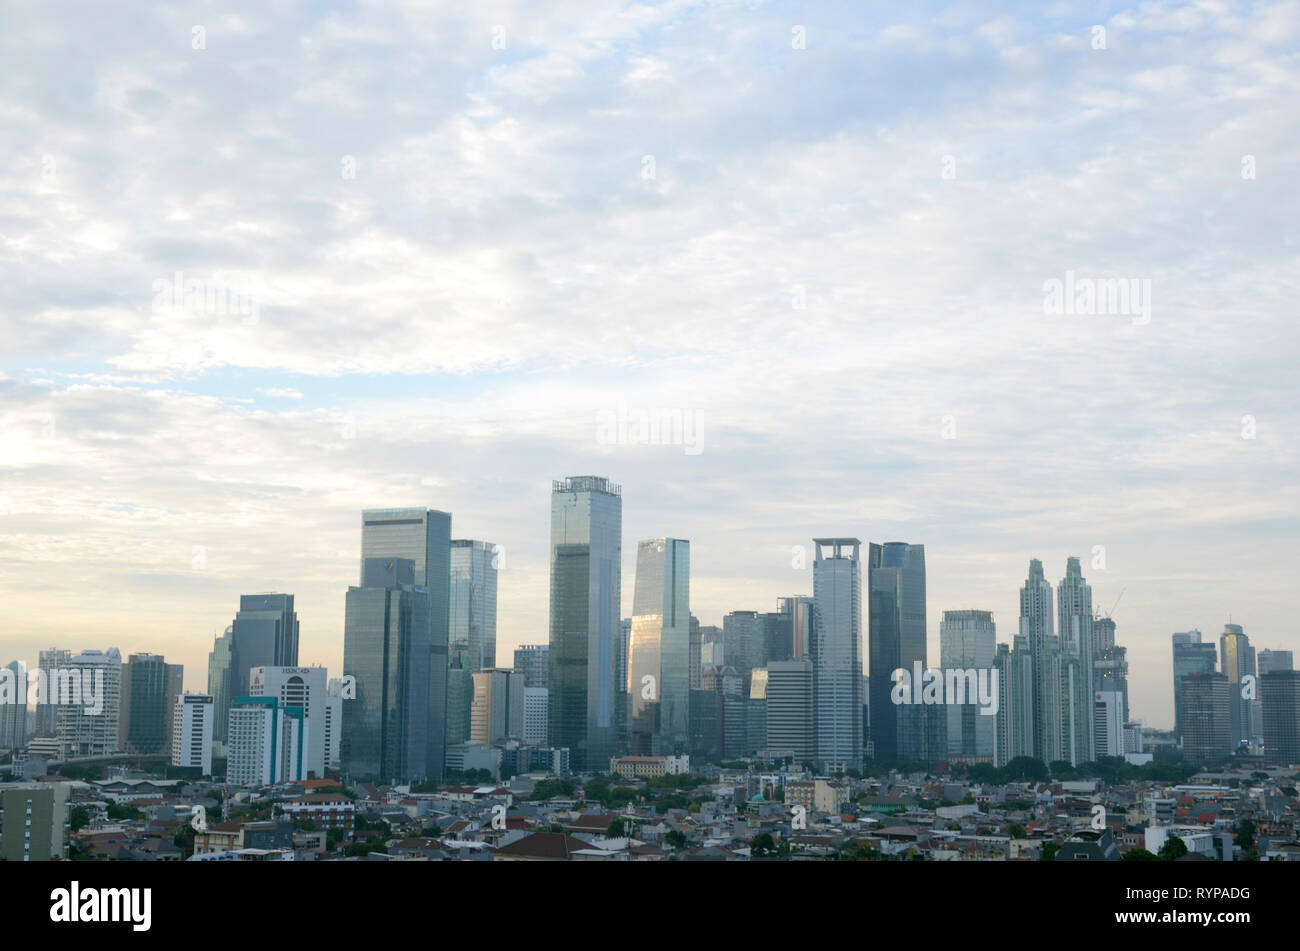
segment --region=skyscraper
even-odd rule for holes
[[[169,682],[167,664],[161,655],[142,653],[130,655],[122,670],[121,703],[122,710],[119,733],[119,749],[144,755],[156,755],[169,752],[167,721],[174,712],[168,705]]]
[[[28,685],[26,666],[23,661],[12,661],[3,668],[9,673],[3,674],[9,682],[8,687],[13,690],[12,702],[0,700],[0,751],[19,750],[24,747],[27,737],[27,725],[26,721],[27,709]]]
[[[520,673],[509,669],[487,668],[473,673],[473,695],[471,711],[470,741],[477,744],[498,744],[510,739],[519,740],[524,737],[525,704],[525,680]]]
[[[816,753],[813,731],[813,663],[805,657],[793,660],[772,662],[767,669],[766,702],[766,737],[768,754],[775,759],[791,758],[796,766],[815,759]]]
[[[1293,652],[1289,650],[1272,650],[1265,648],[1257,651],[1257,662],[1258,674],[1261,678],[1267,673],[1275,671],[1289,671],[1294,669],[1293,662]]]
[[[996,652],[996,629],[991,612],[978,610],[944,611],[940,629],[941,666],[946,669],[986,671],[992,669]],[[949,759],[958,758],[967,762],[993,762],[996,744],[996,716],[980,713],[978,697],[967,695],[968,702],[961,704],[950,702],[945,705],[947,724],[947,752]]]
[[[514,651],[514,669],[524,676],[526,687],[541,688],[547,687],[549,682],[549,645],[522,645]]]
[[[1045,578],[1041,560],[1031,559],[1027,580],[1020,592],[1019,631],[1033,660],[1031,711],[1033,726],[1032,749],[1026,753],[1048,763],[1061,759],[1062,724],[1060,695],[1061,681],[1061,656],[1060,643],[1053,630],[1053,594],[1051,584]]]
[[[898,669],[908,670],[910,676],[916,662],[926,668],[926,571],[923,545],[896,542],[869,545],[868,585],[869,589],[869,699],[871,735],[877,760],[888,762],[918,756],[926,742],[922,724],[905,714],[892,702],[893,672]],[[819,615],[814,621],[813,644],[821,641]]]
[[[172,712],[173,722],[170,756],[171,765],[179,767],[198,768],[202,775],[212,775],[213,743],[213,698],[207,694],[183,694],[175,699]]]
[[[574,476],[553,483],[551,502],[550,630],[549,727],[552,747],[569,747],[574,769],[604,769],[615,754],[626,716],[626,684],[618,682],[621,584],[621,488],[604,477]]]
[[[472,671],[496,667],[497,590],[498,585],[497,546],[488,542],[458,539],[450,541],[450,592],[449,653],[463,652],[469,659],[468,668]]]
[[[55,695],[56,680],[54,671],[69,669],[71,651],[54,648],[39,651],[38,660],[38,672],[40,692],[37,699],[35,730],[35,736],[53,736],[57,731],[57,715],[58,699]]]
[[[812,655],[814,670],[814,734],[817,764],[824,768],[831,763],[850,768],[859,765],[864,750],[862,688],[861,575],[859,538],[814,538],[815,557],[813,568],[815,622]]]
[[[1213,643],[1202,642],[1202,633],[1198,630],[1194,629],[1187,632],[1177,632],[1172,635],[1175,718],[1175,740],[1182,741],[1182,681],[1188,675],[1214,672],[1216,668],[1216,651]]]
[[[69,757],[99,756],[120,752],[120,735],[122,660],[118,648],[109,648],[107,652],[96,650],[87,650],[70,659],[69,667],[78,673],[81,687],[80,701],[57,706],[57,732]]]
[[[689,541],[662,537],[639,543],[629,646],[629,731],[633,754],[653,755],[688,752],[690,671]]]
[[[344,671],[355,677],[356,698],[343,703],[342,766],[356,778],[419,781],[430,778],[438,764],[431,764],[429,693],[431,661],[445,663],[445,655],[435,658],[429,647],[429,598],[426,588],[415,586],[415,561],[401,558],[367,558],[363,564],[362,585],[347,589],[344,636]]]
[[[811,641],[814,612],[812,598],[804,595],[778,598],[778,610],[781,614],[790,618],[790,657],[796,659],[807,657]],[[781,658],[768,658],[772,660]]]
[[[1248,696],[1249,691],[1244,687],[1245,677],[1256,677],[1255,654],[1241,626],[1229,623],[1225,627],[1220,639],[1220,651],[1221,671],[1229,682],[1232,699],[1230,710],[1230,720],[1233,748],[1243,741],[1253,743],[1256,739],[1252,730],[1252,706],[1255,701]]]
[[[230,687],[232,695],[246,695],[249,688],[249,672],[255,666],[297,666],[299,626],[292,594],[265,593],[241,596],[239,610],[231,626],[231,661],[232,681]]]
[[[1232,737],[1231,714],[1233,692],[1232,687],[1224,673],[1189,673],[1182,678],[1181,702],[1182,706],[1183,750],[1184,759],[1194,762],[1217,762],[1227,758],[1232,752],[1235,742]]]
[[[214,645],[208,659],[208,693],[213,699],[213,730],[214,742],[224,743],[226,739],[226,730],[231,701],[234,695],[234,676],[232,651],[233,643],[233,634],[232,627],[228,626],[223,634],[215,638]]]
[[[1033,688],[1034,658],[1028,647],[1028,639],[1023,635],[1016,635],[1011,646],[998,644],[993,664],[999,673],[999,702],[996,723],[995,765],[1001,767],[1018,757],[1033,755],[1034,733],[1033,708]]]
[[[1061,742],[1062,758],[1074,765],[1094,760],[1094,645],[1092,591],[1081,573],[1080,560],[1076,557],[1068,557],[1065,577],[1060,582],[1057,589],[1058,633],[1063,656],[1061,698],[1064,705],[1061,716],[1062,736]]]
[[[1300,673],[1291,669],[1274,667],[1259,677],[1262,714],[1264,753],[1267,761],[1281,765],[1289,765],[1300,761]]]
[[[275,697],[283,707],[302,709],[302,724],[303,768],[305,775],[315,778],[324,778],[328,761],[326,715],[327,707],[328,673],[325,667],[254,667],[250,673],[250,697]]]
[[[373,559],[410,559],[414,567],[414,586],[424,589],[427,599],[427,643],[429,652],[427,698],[427,722],[424,730],[428,745],[426,760],[429,777],[441,777],[444,767],[446,743],[447,682],[450,606],[451,515],[445,512],[420,508],[366,509],[362,514],[362,560]]]
[[[749,671],[763,664],[762,651],[762,634],[757,612],[749,610],[731,611],[723,617],[723,638],[725,661],[748,679]]]

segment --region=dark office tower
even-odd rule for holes
[[[817,766],[824,769],[853,768],[860,764],[865,748],[863,724],[862,681],[861,583],[860,540],[855,538],[813,538],[815,553],[813,568],[815,622],[811,658],[814,668],[814,730]]]
[[[700,690],[692,693],[691,710],[692,755],[711,761],[736,759],[746,754],[749,737],[748,718],[748,698],[743,675],[730,666],[706,668],[702,673]]]
[[[441,777],[445,763],[448,659],[450,611],[451,515],[445,512],[420,508],[364,510],[362,514],[362,560],[373,559],[410,559],[414,565],[415,586],[425,588],[428,606],[426,620],[428,631],[426,642],[430,648],[427,721],[424,732],[429,745],[425,759],[430,777]]]
[[[127,752],[145,755],[170,754],[170,749],[165,746],[168,731],[165,723],[172,712],[167,704],[169,682],[168,667],[162,655],[144,654],[131,654],[123,667],[120,697],[119,747]]]
[[[1286,766],[1300,761],[1300,672],[1287,668],[1273,668],[1259,677],[1262,712],[1264,755],[1268,762]]]
[[[272,666],[296,667],[298,663],[298,644],[299,624],[294,608],[294,596],[290,594],[265,593],[241,596],[239,610],[231,627],[232,697],[247,695],[249,688],[249,673],[253,667]]]
[[[1231,687],[1233,698],[1230,714],[1233,748],[1243,741],[1253,741],[1254,737],[1251,728],[1251,713],[1252,701],[1244,696],[1243,679],[1248,676],[1256,676],[1254,651],[1240,625],[1226,624],[1220,639],[1220,649],[1221,673],[1226,676]]]
[[[449,634],[449,653],[463,652],[467,659],[467,667],[473,671],[496,667],[497,594],[498,583],[497,546],[488,542],[458,539],[450,541]]]
[[[1216,670],[1216,650],[1213,643],[1202,642],[1202,633],[1197,629],[1172,634],[1175,722],[1175,740],[1182,740],[1182,681],[1187,675],[1211,673]]]
[[[692,615],[690,619],[689,670],[689,689],[696,690],[700,688],[702,637],[701,627],[697,618]]]
[[[1217,762],[1229,757],[1235,745],[1230,732],[1230,725],[1233,689],[1226,676],[1220,673],[1200,673],[1183,676],[1181,694],[1184,759],[1195,762]]]
[[[814,760],[816,754],[813,730],[813,665],[806,657],[792,660],[773,662],[767,672],[766,697],[766,739],[769,756],[776,760],[790,759],[796,767]]]
[[[347,589],[344,637],[344,672],[355,677],[356,699],[344,701],[341,757],[343,769],[356,779],[420,781],[431,778],[429,727],[430,664],[440,661],[445,685],[445,656],[435,656],[429,647],[428,590],[416,584],[416,567],[413,559],[395,558],[365,558],[361,585]]]
[[[172,748],[172,737],[174,722],[174,713],[178,699],[184,694],[183,677],[183,665],[175,664],[166,664],[166,683],[165,710],[164,720],[165,728],[164,752],[170,756]]]
[[[790,618],[790,658],[795,659],[808,658],[810,648],[814,615],[812,598],[806,595],[778,598],[778,610],[781,614]]]
[[[757,612],[751,611],[733,611],[723,617],[723,639],[725,664],[734,668],[748,681],[749,672],[756,667],[761,665],[761,632]]]
[[[227,627],[225,633],[216,638],[208,659],[208,692],[213,698],[213,740],[224,743],[227,738],[227,723],[232,699],[234,695],[232,688],[234,678],[233,661],[233,638],[232,627]]]
[[[1057,588],[1058,634],[1063,654],[1072,661],[1063,666],[1066,678],[1062,685],[1062,758],[1074,765],[1093,761],[1095,705],[1093,684],[1094,664],[1094,644],[1092,590],[1082,575],[1079,559],[1071,556],[1067,561],[1066,574]]]
[[[621,569],[621,488],[604,477],[574,476],[553,483],[551,505],[550,645],[549,729],[552,747],[569,749],[574,770],[606,771],[626,722],[626,683],[619,684]]]
[[[911,673],[917,660],[926,668],[926,583],[924,546],[897,542],[869,545],[868,585],[869,589],[869,707],[875,756],[878,761],[889,762],[904,758],[904,751],[916,747],[919,736],[903,742],[902,729],[909,725],[900,722],[899,707],[892,702],[893,672],[901,668]],[[815,620],[814,644],[821,640],[819,615]]]
[[[515,649],[513,668],[524,676],[526,688],[546,688],[549,684],[549,645],[523,645]]]
[[[629,664],[632,622],[632,618],[622,618],[620,622],[620,633],[616,674],[616,681],[625,692],[628,688],[629,678]]]
[[[1261,678],[1267,673],[1278,671],[1288,671],[1293,670],[1293,652],[1288,650],[1271,650],[1266,648],[1258,650],[1257,657],[1258,674]]]
[[[784,613],[779,609],[775,612],[758,614],[762,662],[761,666],[765,667],[774,662],[789,660],[793,658],[793,629],[794,619],[792,615]],[[779,599],[778,604],[784,603],[787,599]]]
[[[1033,726],[1032,750],[1027,753],[1047,763],[1062,759],[1061,742],[1061,700],[1060,696],[1062,659],[1059,641],[1053,630],[1053,594],[1051,584],[1045,578],[1041,561],[1033,558],[1030,563],[1028,577],[1020,592],[1019,632],[1033,660],[1031,705]]]
[[[640,755],[659,755],[688,752],[690,671],[689,630],[689,541],[663,538],[639,542],[628,662],[629,730],[632,753]]]

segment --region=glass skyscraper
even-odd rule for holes
[[[1062,758],[1074,765],[1094,760],[1094,645],[1092,591],[1081,573],[1080,560],[1076,557],[1068,557],[1065,576],[1057,588],[1058,630],[1063,657],[1061,696],[1064,705],[1061,718],[1062,732]]]
[[[996,629],[991,612],[979,610],[944,611],[940,629],[941,666],[946,669],[986,671],[993,667],[996,651]],[[996,716],[980,713],[977,696],[971,697],[969,693],[964,704],[949,703],[945,705],[947,720],[947,752],[950,759],[959,758],[968,762],[993,762],[996,743]]]
[[[869,545],[868,585],[869,589],[869,699],[871,733],[876,759],[887,762],[910,758],[921,759],[916,754],[924,743],[921,724],[906,716],[900,717],[900,707],[892,703],[893,673],[898,668],[906,669],[911,677],[916,661],[926,667],[926,583],[924,546],[897,542]],[[813,642],[820,641],[820,633],[815,632]]]
[[[366,509],[362,514],[362,563],[369,559],[409,559],[414,565],[414,585],[424,589],[428,603],[426,616],[428,649],[431,655],[428,664],[427,708],[421,711],[427,718],[426,734],[428,742],[428,776],[441,777],[445,763],[447,692],[449,657],[451,526],[451,515],[445,512],[420,508]]]
[[[233,696],[232,644],[233,640],[232,627],[228,626],[224,634],[216,638],[208,660],[208,693],[213,697],[213,741],[225,742],[227,735],[227,722]]]
[[[1052,585],[1045,578],[1042,563],[1039,559],[1031,559],[1027,580],[1020,592],[1019,631],[1032,658],[1031,700],[1030,705],[1033,726],[1032,747],[1025,753],[1048,763],[1060,760],[1062,735],[1060,694],[1061,676],[1061,659],[1060,642],[1054,632]]]
[[[689,585],[689,541],[661,537],[639,543],[629,646],[629,730],[633,753],[648,755],[688,752],[689,736],[690,642]]]
[[[362,585],[347,589],[344,636],[344,671],[356,678],[356,698],[343,703],[342,766],[353,778],[368,778],[380,781],[422,781],[441,772],[440,761],[431,765],[430,756],[434,746],[429,735],[432,718],[429,713],[430,666],[434,656],[429,646],[429,598],[426,589],[415,584],[417,578],[414,560],[401,558],[367,558],[363,563]],[[445,683],[445,655],[441,679]]]
[[[816,551],[813,568],[815,621],[811,655],[814,671],[814,736],[817,764],[823,768],[832,763],[851,768],[860,763],[864,747],[863,727],[861,635],[861,591],[860,540],[853,538],[820,538],[812,540]]]
[[[450,602],[448,650],[450,654],[463,653],[467,659],[466,669],[474,671],[496,667],[497,589],[498,583],[497,546],[488,542],[456,539],[450,542]]]
[[[1187,632],[1179,632],[1172,635],[1175,718],[1175,739],[1181,743],[1183,732],[1183,723],[1182,684],[1185,677],[1192,674],[1207,674],[1216,671],[1216,650],[1213,643],[1202,641],[1202,633],[1198,630],[1194,629]]]
[[[165,743],[168,738],[167,721],[172,712],[167,703],[169,688],[168,667],[162,655],[144,654],[131,654],[122,669],[120,739],[119,745],[124,751],[146,755],[154,755],[171,752]]]
[[[231,626],[231,645],[232,697],[246,695],[249,688],[249,673],[254,666],[297,666],[299,626],[292,594],[265,593],[241,596],[239,610]]]
[[[1220,653],[1221,671],[1227,678],[1232,692],[1230,718],[1232,741],[1234,748],[1243,741],[1255,742],[1252,728],[1252,708],[1255,702],[1244,697],[1243,678],[1256,676],[1255,652],[1241,626],[1229,623],[1225,627],[1220,639]]]
[[[549,731],[553,748],[568,747],[574,769],[606,770],[617,749],[626,718],[626,683],[619,683],[621,571],[621,488],[604,477],[574,476],[553,483],[551,502]]]

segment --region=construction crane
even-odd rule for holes
[[[1111,620],[1114,611],[1122,599],[1127,589],[1125,587],[1115,601],[1110,610],[1103,615],[1096,615],[1094,620],[1103,619]]]

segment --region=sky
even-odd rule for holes
[[[798,548],[823,535],[926,545],[930,658],[936,663],[943,610],[991,609],[1003,642],[1016,633],[1019,588],[1034,557],[1056,583],[1074,555],[1129,653],[1132,713],[1154,727],[1173,726],[1170,633],[1197,627],[1214,640],[1231,616],[1256,646],[1300,650],[1293,600],[1297,521],[1296,399],[1300,72],[1300,3],[768,3],[263,2],[214,4],[5,3],[0,16],[0,654],[34,663],[41,647],[156,652],[184,665],[186,689],[205,690],[207,653],[247,592],[293,592],[301,622],[300,661],[341,671],[344,592],[357,582],[361,508],[418,505],[452,512],[453,535],[502,545],[497,662],[509,666],[514,645],[547,641],[550,481],[577,474],[605,475],[623,486],[623,612],[631,610],[636,540],[664,536],[691,540],[691,610],[705,625],[813,588]],[[661,417],[683,423],[652,434],[637,424]]]

